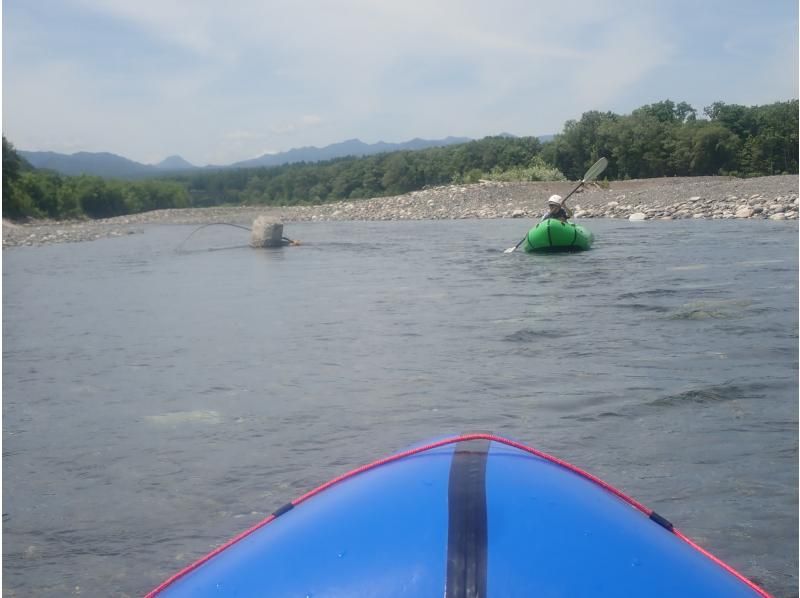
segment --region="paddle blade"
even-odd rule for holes
[[[516,245],[515,247],[511,247],[505,250],[504,251],[505,254],[511,253],[516,250]]]
[[[608,158],[602,157],[591,166],[584,176],[582,180],[585,182],[590,181],[594,179],[605,170],[608,164]]]

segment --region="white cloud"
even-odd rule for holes
[[[51,36],[44,26],[14,20],[15,11],[5,10],[4,128],[22,150],[36,139],[85,139],[86,149],[113,151],[141,161],[178,153],[195,164],[230,162],[259,155],[264,147],[285,150],[303,145],[323,145],[356,136],[366,141],[466,135],[475,137],[505,131],[520,134],[559,132],[565,121],[591,109],[620,111],[621,99],[648,95],[643,86],[664,72],[673,76],[659,80],[675,99],[691,98],[676,65],[689,63],[694,73],[708,64],[706,55],[687,56],[690,38],[674,34],[687,24],[680,10],[631,0],[603,3],[575,0],[530,3],[526,0],[499,0],[491,4],[475,0],[405,1],[241,0],[225,6],[216,1],[152,0],[70,0],[70,13],[90,15],[64,24],[76,27],[86,22],[117,27],[127,34],[126,67],[104,72],[111,60],[101,60],[108,48],[78,54],[71,45],[50,46],[63,36]],[[764,79],[737,63],[742,86]],[[73,40],[93,40],[92,32],[74,30],[68,37]],[[30,60],[17,68],[14,57],[24,54]],[[45,49],[34,57],[30,47]]]
[[[271,125],[268,129],[269,133],[275,135],[288,135],[296,132],[300,130],[318,126],[323,122],[322,118],[316,115],[304,115],[299,118],[290,122],[282,122]]]
[[[577,62],[571,74],[569,95],[580,105],[600,107],[609,105],[615,97],[627,92],[631,87],[637,85],[642,78],[655,69],[668,63],[674,54],[674,49],[668,41],[657,36],[657,24],[646,18],[613,23],[604,32],[600,46],[596,51],[588,52],[585,58]]]
[[[197,1],[189,4],[181,0],[168,0],[129,2],[122,0],[73,0],[77,6],[93,12],[109,16],[122,21],[126,21],[139,27],[145,32],[164,41],[171,43],[200,54],[210,55],[221,48],[214,41],[214,30],[221,16],[225,15],[219,3]]]

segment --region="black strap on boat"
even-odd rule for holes
[[[551,234],[551,222],[552,218],[548,218],[550,219],[547,219],[547,230],[549,246],[552,247],[553,245]]]
[[[459,442],[454,453],[450,470],[448,497],[449,518],[448,525],[448,547],[445,598],[485,598],[487,589],[487,549],[488,531],[485,480],[487,459],[490,441],[481,439]]]
[[[272,513],[272,515],[276,518],[282,515],[292,509],[295,506],[290,502],[282,506]]]
[[[668,520],[654,511],[652,511],[649,516],[649,518],[663,527],[669,531],[672,532],[674,528],[673,524]]]

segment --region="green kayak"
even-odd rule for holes
[[[523,246],[524,251],[529,252],[574,251],[586,250],[590,248],[593,241],[593,234],[588,229],[570,222],[565,223],[551,217],[539,223],[534,227],[530,229],[524,241]]]

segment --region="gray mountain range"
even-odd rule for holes
[[[141,178],[166,174],[213,169],[246,168],[273,166],[301,162],[316,162],[346,156],[363,156],[386,152],[405,150],[417,150],[432,147],[437,147],[470,142],[471,138],[461,137],[448,137],[440,140],[428,140],[416,138],[402,143],[392,143],[380,142],[373,144],[368,144],[356,139],[349,140],[319,148],[311,146],[293,149],[285,152],[263,155],[259,157],[226,165],[211,165],[200,167],[193,165],[179,156],[171,156],[156,164],[144,164],[110,153],[79,152],[72,154],[64,154],[52,152],[17,150],[18,154],[24,158],[35,168],[52,170],[62,174],[74,176],[84,174],[112,178]]]
[[[72,154],[67,154],[45,151],[28,151],[17,149],[17,153],[37,169],[43,169],[52,170],[64,175],[75,176],[83,174],[112,178],[139,178],[197,168],[178,156],[170,156],[158,164],[152,165],[143,164],[112,153],[102,152],[80,152]]]

